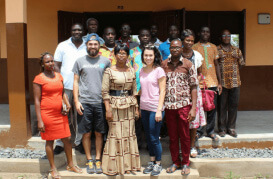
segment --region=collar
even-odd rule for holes
[[[74,45],[74,46],[76,45],[72,42],[72,38],[71,36],[68,40],[68,43]],[[82,38],[82,44],[79,46],[82,46],[85,42],[83,36]]]
[[[209,42],[205,43],[207,44],[201,43],[200,41],[198,42],[201,46],[206,47],[211,47],[211,43]]]
[[[232,51],[236,50],[235,49],[234,46],[230,45],[231,52]],[[229,52],[225,50],[225,47],[224,49],[221,43],[220,46],[220,47],[223,51],[227,52]]]
[[[132,42],[132,38],[131,35],[127,42],[124,43],[131,43]],[[121,44],[122,42],[121,37],[120,36],[118,40]]]
[[[171,55],[169,55],[168,59],[168,63],[172,63],[171,60]],[[179,63],[180,61],[183,65],[183,59],[182,54],[179,60]]]
[[[109,49],[105,44],[105,43],[101,46],[99,47],[102,48],[108,51],[111,51]],[[117,47],[116,46],[116,43],[115,46],[113,48]]]

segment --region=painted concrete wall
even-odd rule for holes
[[[28,42],[28,52],[29,58],[38,58],[42,52],[47,51],[54,53],[57,43],[57,11],[59,10],[77,12],[94,12],[115,11],[158,11],[179,9],[186,8],[186,10],[205,11],[240,11],[244,9],[247,9],[246,24],[246,57],[247,66],[266,65],[273,65],[273,25],[259,25],[257,22],[257,13],[268,13],[273,14],[273,1],[269,0],[218,0],[182,0],[174,0],[170,1],[162,0],[140,0],[136,1],[114,0],[102,0],[98,1],[90,0],[49,0],[45,1],[33,0],[27,0]],[[0,0],[0,20],[1,42],[1,58],[6,58],[5,18],[5,12],[4,0]],[[116,9],[120,5],[124,6],[123,10]]]

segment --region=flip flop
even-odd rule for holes
[[[67,170],[72,172],[79,173],[83,173],[82,169],[76,165],[71,167],[67,166],[66,168]],[[73,170],[73,168],[74,168],[74,169]]]
[[[190,173],[190,167],[186,165],[183,165],[182,168],[181,174],[184,176],[188,176]],[[185,172],[188,171],[187,173]]]
[[[165,170],[167,171],[165,172],[169,173],[173,173],[178,169],[181,167],[175,164],[173,164]]]
[[[56,168],[54,169],[49,170],[50,173],[52,178],[55,179],[61,179],[61,177],[58,172]]]

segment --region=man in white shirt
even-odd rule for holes
[[[82,153],[85,153],[82,147],[81,142],[82,135],[78,133],[77,121],[76,116],[77,116],[73,100],[73,90],[74,74],[72,71],[72,69],[76,60],[81,57],[86,55],[87,54],[86,49],[86,45],[82,37],[83,35],[83,27],[81,24],[77,23],[71,26],[71,37],[68,39],[64,41],[59,44],[58,45],[54,55],[55,66],[55,70],[56,72],[60,72],[63,77],[64,89],[69,99],[71,106],[73,106],[68,116],[70,123],[72,123],[73,128],[72,129],[76,134],[75,143],[76,147],[74,147]],[[56,142],[56,146],[54,150],[54,154],[58,154],[62,152],[64,150],[62,141],[61,140],[57,140]]]

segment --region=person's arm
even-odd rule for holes
[[[83,111],[84,109],[82,105],[79,101],[79,97],[78,99],[79,93],[79,75],[78,75],[74,73],[74,77],[73,90],[73,94],[75,106],[77,111],[79,115],[83,115],[82,109]]]
[[[61,69],[62,62],[56,61],[54,61],[54,71],[60,73],[60,69]]]
[[[136,76],[134,76],[133,81],[132,89],[133,93],[133,97],[134,95],[136,102],[137,100],[138,92],[137,91]],[[140,114],[138,104],[137,104],[135,108],[135,112],[136,110],[135,114],[136,120],[138,120],[140,116]],[[135,72],[134,73],[135,75]]]
[[[106,113],[106,120],[113,120],[112,110],[111,108],[110,101],[110,97],[109,93],[110,89],[110,78],[109,69],[106,69],[103,76],[102,85],[102,96],[105,107]]]
[[[194,120],[196,116],[196,112],[197,96],[197,88],[196,86],[192,86],[191,88],[191,92],[192,106],[190,111],[188,115],[188,118],[187,118],[189,121],[190,122]]]
[[[45,132],[45,128],[44,124],[42,120],[40,107],[41,99],[41,85],[34,83],[33,84],[33,90],[34,96],[35,110],[37,118],[38,124],[38,130],[41,132]]]
[[[162,77],[159,79],[158,78],[159,88],[159,93],[160,91],[159,97],[159,101],[157,110],[155,118],[156,122],[160,122],[162,119],[162,111],[164,103],[166,91],[166,77],[164,76]]]
[[[214,60],[214,64],[215,66],[216,72],[218,83],[217,89],[219,93],[220,96],[222,92],[221,77],[220,69],[219,65],[218,58]]]

